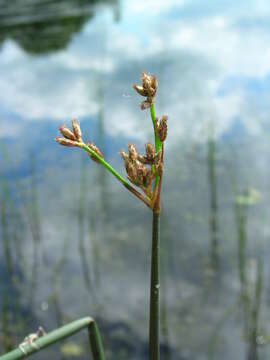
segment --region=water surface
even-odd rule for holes
[[[134,141],[142,152],[145,141],[153,141],[149,112],[139,110],[139,98],[132,89],[132,84],[139,81],[140,71],[145,70],[158,75],[159,87],[156,103],[157,114],[169,114],[169,131],[166,150],[162,221],[161,331],[162,359],[269,359],[270,350],[268,266],[269,240],[269,146],[270,6],[267,1],[186,1],[92,1],[88,0],[52,1],[16,1],[0,0],[0,230],[1,354],[9,350],[41,325],[48,331],[72,320],[87,315],[95,317],[101,327],[108,359],[147,359],[148,299],[151,235],[151,214],[103,169],[78,150],[60,147],[54,141],[59,123],[68,124],[74,115],[79,119],[85,138],[94,141],[103,151],[106,158],[124,175],[123,165],[118,152]],[[40,353],[39,358],[58,357],[88,358],[87,336],[79,335],[65,343]]]

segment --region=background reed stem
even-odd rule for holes
[[[97,326],[94,320],[90,317],[86,317],[75,321],[62,327],[55,330],[39,338],[35,341],[36,347],[34,347],[28,344],[24,346],[24,350],[28,353],[26,354],[29,355],[39,351],[63,339],[71,336],[83,329],[88,327],[89,338],[90,346],[91,344],[92,355],[91,359],[98,360],[105,360],[105,357],[101,340],[100,334]],[[18,348],[2,356],[0,356],[0,360],[17,360],[25,358],[25,354],[21,351],[22,350]]]

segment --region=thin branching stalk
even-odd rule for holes
[[[151,201],[147,198],[144,196],[128,183],[115,169],[107,162],[93,150],[88,146],[83,143],[79,146],[91,155],[93,156],[115,176],[124,186],[127,189],[131,192],[142,201],[150,208],[151,208]]]

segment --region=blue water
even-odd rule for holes
[[[146,1],[43,1],[39,0],[17,1],[0,0],[0,273],[0,348],[2,354],[17,346],[26,335],[34,331],[41,325],[48,331],[77,318],[88,315],[95,317],[100,325],[108,359],[147,359],[149,284],[151,233],[151,214],[100,166],[94,163],[78,149],[61,148],[54,140],[62,123],[68,125],[73,117],[79,118],[85,139],[93,141],[101,148],[107,160],[125,177],[125,173],[119,151],[133,141],[142,152],[145,142],[153,142],[152,126],[149,112],[139,110],[140,97],[132,89],[132,83],[138,83],[143,70],[156,74],[160,83],[155,104],[158,117],[166,113],[169,117],[162,209],[161,260],[161,334],[162,359],[248,359],[268,359],[270,355],[269,336],[269,299],[268,276],[270,194],[269,189],[269,146],[270,4],[266,1],[198,1],[194,0]],[[57,359],[61,357],[88,358],[87,336],[80,335],[59,346],[40,353],[37,357]],[[260,263],[262,267],[262,281],[259,287]]]

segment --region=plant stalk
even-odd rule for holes
[[[160,360],[159,330],[160,326],[160,307],[159,303],[160,281],[160,216],[159,212],[153,211],[152,236],[152,244],[151,267],[151,276],[150,299],[150,309],[149,332],[149,360]]]
[[[156,132],[156,121],[155,110],[154,103],[152,103],[150,107],[150,113],[153,126],[154,134],[155,146],[156,154],[162,147],[162,143],[159,138]],[[156,173],[155,178],[155,188],[157,188],[159,181],[159,177]]]
[[[154,133],[155,143],[155,147],[157,153],[161,148],[162,146],[162,143],[159,138],[156,132],[156,121],[155,110],[154,103],[152,103],[150,107],[151,120],[152,120]]]
[[[105,360],[105,357],[102,343],[99,331],[97,326],[94,320],[90,317],[86,317],[75,321],[62,327],[55,330],[39,338],[34,342],[34,346],[29,343],[29,344],[24,345],[24,349],[28,356],[41,350],[44,348],[73,335],[78,332],[85,328],[88,328],[89,340],[91,347],[92,355],[91,359],[98,360]],[[24,359],[26,356],[19,347],[18,348],[2,356],[0,356],[0,360],[17,360]]]
[[[91,155],[95,157],[98,161],[112,173],[124,186],[127,189],[143,202],[150,208],[151,208],[151,202],[149,199],[139,192],[126,181],[114,168],[101,157],[94,151],[85,144],[81,142],[80,147],[83,149]]]

